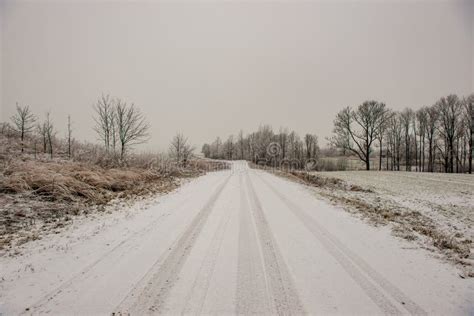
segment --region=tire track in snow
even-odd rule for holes
[[[240,193],[239,228],[238,251],[238,273],[236,297],[236,314],[242,315],[255,314],[262,314],[269,313],[272,308],[269,297],[267,285],[257,238],[249,207],[249,202],[246,195],[242,175],[239,176]]]
[[[210,282],[215,269],[216,262],[222,245],[227,227],[232,217],[232,213],[224,209],[224,213],[213,236],[212,241],[206,252],[205,256],[194,282],[185,300],[186,304],[183,313],[186,314],[202,314],[203,307],[208,291]]]
[[[70,286],[90,277],[89,272],[93,270],[97,266],[106,260],[111,259],[111,257],[116,256],[114,261],[116,262],[123,256],[128,253],[128,251],[134,247],[133,242],[141,238],[156,227],[157,224],[163,220],[166,216],[170,215],[170,212],[166,212],[148,224],[143,228],[137,231],[132,232],[123,240],[79,271],[51,291],[45,294],[38,300],[24,311],[22,315],[38,312],[48,312],[41,310],[45,305],[67,290]],[[188,197],[184,202],[180,201],[180,205],[176,211],[181,210],[192,197]],[[219,181],[213,182],[213,186],[218,182]],[[192,190],[191,193],[195,191],[196,190]],[[169,205],[167,208],[171,208]]]
[[[160,258],[150,269],[132,290],[116,308],[114,314],[155,314],[160,312],[169,293],[178,278],[178,275],[191,251],[217,200],[232,176],[228,176],[224,182],[218,187],[204,206],[194,218],[182,235],[171,247],[169,252],[165,258]]]
[[[268,286],[272,299],[272,303],[277,315],[301,314],[305,314],[304,308],[300,300],[292,279],[291,275],[279,249],[270,228],[263,211],[261,203],[255,191],[248,172],[246,172],[247,187],[249,190],[251,206],[257,229],[258,236],[259,236]],[[276,313],[271,311],[272,314]]]
[[[379,307],[384,313],[391,314],[401,314],[401,311],[381,292],[373,285],[369,278],[376,284],[392,297],[411,314],[416,315],[427,315],[426,311],[413,301],[399,289],[374,269],[359,256],[353,252],[341,242],[301,208],[276,189],[266,180],[261,176],[256,173],[260,180],[275,194],[318,240],[325,248],[346,271],[353,279]],[[366,274],[365,276],[362,271]]]
[[[136,232],[122,241],[90,264],[67,280],[62,283],[52,291],[47,293],[29,308],[27,308],[23,314],[39,313],[48,312],[47,310],[42,310],[46,304],[53,300],[74,284],[90,277],[89,272],[93,270],[97,266],[107,259],[110,259],[112,256],[117,255],[116,261],[126,254],[129,250],[133,248],[133,244],[128,244],[135,240],[140,238],[151,230],[153,225],[155,225],[164,218],[167,214],[163,214],[156,220],[146,227],[142,231]],[[117,253],[119,249],[122,252]]]

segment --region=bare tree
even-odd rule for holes
[[[461,120],[461,124],[460,133],[456,140],[456,172],[464,173],[468,168],[466,168],[466,161],[468,141],[469,127],[468,128],[469,123],[464,115]]]
[[[291,160],[296,159],[297,156],[298,138],[297,134],[293,131],[292,132],[288,134],[288,158]]]
[[[426,109],[426,124],[425,128],[428,145],[428,172],[434,172],[435,152],[436,131],[436,127],[439,115],[437,110],[434,105]]]
[[[47,151],[47,144],[48,144],[46,127],[44,122],[37,125],[37,131],[40,136],[41,136],[43,147],[43,153],[46,153]]]
[[[260,126],[258,130],[255,134],[254,141],[255,152],[259,159],[274,158],[276,158],[274,156],[270,157],[266,157],[268,156],[268,149],[270,144],[272,143],[274,136],[273,130],[272,130],[271,126],[267,125],[262,125],[264,126]]]
[[[235,159],[234,158],[235,145],[233,139],[233,135],[230,135],[227,140],[224,144],[224,151],[227,159],[231,160]]]
[[[390,119],[393,114],[394,113],[388,110],[384,112],[381,124],[376,136],[379,142],[379,171],[382,170],[382,162],[383,148],[383,144],[384,136],[386,135],[386,131],[388,126],[388,123]],[[388,162],[388,151],[387,149],[386,158]]]
[[[316,135],[308,134],[306,134],[304,138],[305,150],[307,159],[313,159],[317,158],[318,152],[319,152],[318,139]]]
[[[183,163],[185,168],[188,162],[191,158],[192,157],[195,150],[195,147],[188,145],[184,148],[183,157]]]
[[[72,149],[71,151],[72,145],[72,124],[70,115],[68,115],[67,133],[67,138],[68,154],[68,158],[70,159],[72,155]]]
[[[405,165],[406,171],[411,171],[411,161],[410,150],[411,140],[410,129],[412,122],[414,114],[414,113],[411,109],[407,108],[405,110],[401,112],[401,121],[403,125],[405,140]]]
[[[254,162],[256,161],[255,144],[255,135],[254,133],[250,133],[252,134],[248,135],[247,140],[248,153],[249,155],[250,161]]]
[[[21,148],[21,152],[24,152],[24,141],[26,134],[32,131],[34,127],[34,122],[36,121],[36,117],[32,114],[28,106],[19,106],[17,102],[16,107],[16,113],[10,118],[16,130],[20,134]]]
[[[46,119],[43,125],[44,131],[45,131],[46,139],[49,145],[49,150],[51,160],[53,157],[53,141],[55,133],[54,126],[52,121],[50,117],[50,113],[48,111],[46,114]]]
[[[334,135],[330,140],[332,144],[339,148],[350,151],[357,155],[366,165],[366,170],[370,170],[370,156],[373,143],[377,136],[384,121],[385,114],[387,110],[385,104],[375,101],[367,101],[358,106],[356,110],[352,110],[350,107],[346,107],[338,113],[334,122]]]
[[[201,153],[202,152],[205,158],[210,158],[211,156],[211,145],[210,145],[206,143],[206,145],[205,143],[202,147]]]
[[[221,137],[217,137],[215,141],[212,143],[211,148],[211,158],[218,159],[222,158],[221,157],[221,149],[222,142],[220,138]]]
[[[96,113],[96,117],[94,117],[95,125],[94,129],[100,138],[104,143],[107,152],[111,146],[111,140],[115,142],[115,130],[116,126],[115,121],[115,111],[114,100],[108,95],[102,95],[94,106],[94,109]]]
[[[454,166],[455,150],[454,146],[455,140],[460,134],[461,127],[460,120],[461,115],[462,107],[461,103],[459,99],[456,95],[451,95],[442,98],[437,102],[436,107],[439,112],[439,127],[438,129],[440,133],[445,140],[446,144],[446,152],[447,172],[454,172]]]
[[[240,155],[240,159],[244,160],[245,158],[245,140],[242,129],[240,131],[238,137],[238,144]]]
[[[109,114],[110,128],[110,135],[109,144],[115,154],[116,151],[116,147],[118,140],[117,121],[117,117],[115,109]]]
[[[392,166],[394,170],[400,171],[401,152],[401,148],[403,136],[403,128],[402,121],[400,113],[397,113],[391,117],[389,121],[389,135],[390,135],[393,148],[392,151]]]
[[[427,109],[426,107],[423,107],[416,112],[416,116],[418,123],[418,130],[420,138],[419,137],[420,142],[419,149],[419,167],[418,165],[419,171],[425,172],[425,141],[427,122],[428,118]]]
[[[175,160],[178,165],[182,163],[185,167],[187,163],[194,150],[194,147],[191,147],[188,143],[188,139],[181,133],[177,133],[174,137],[170,145],[170,156]]]
[[[281,159],[285,159],[287,158],[288,138],[288,128],[284,128],[280,127],[278,138],[279,138],[279,143],[281,150]]]
[[[474,139],[473,141],[474,133],[474,94],[471,94],[470,96],[465,99],[464,100],[464,109],[467,123],[468,137],[468,145],[469,143],[468,152],[468,170],[469,174],[472,174],[472,167],[473,153],[474,147],[473,149],[474,143],[473,145]]]
[[[415,171],[418,171],[418,146],[417,141],[418,127],[417,123],[416,112],[413,112],[412,121],[413,135],[414,141],[414,145]]]
[[[118,139],[120,146],[120,157],[123,161],[126,151],[133,146],[145,142],[148,137],[149,125],[140,110],[133,105],[135,104],[128,105],[119,99],[116,101],[115,114],[116,124]]]

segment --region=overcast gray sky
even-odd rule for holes
[[[12,115],[16,101],[29,106],[42,117],[49,109],[63,136],[68,113],[73,117],[77,139],[96,141],[93,131],[92,105],[102,93],[118,96],[139,106],[152,124],[152,135],[148,148],[165,150],[176,131],[182,131],[196,145],[243,130],[249,131],[266,122],[274,127],[285,126],[302,134],[306,132],[316,133],[322,138],[330,135],[334,116],[338,110],[347,105],[356,105],[367,99],[381,100],[396,109],[429,105],[441,96],[451,93],[462,95],[474,92],[474,1],[272,1],[129,2],[121,1],[0,1],[0,26],[1,120],[6,120]]]

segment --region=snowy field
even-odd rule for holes
[[[467,237],[474,239],[474,175],[462,174],[453,174],[402,172],[349,171],[347,172],[322,172],[318,174],[337,178],[362,187],[371,189],[376,193],[373,198],[381,198],[390,199],[410,209],[417,210],[434,219],[447,228],[462,232]]]
[[[407,172],[351,171],[342,172],[316,172],[311,175],[332,179],[340,179],[348,189],[343,189],[332,186],[316,186],[311,188],[317,195],[327,198],[336,204],[342,204],[348,210],[355,214],[370,218],[376,224],[391,224],[395,235],[411,241],[415,241],[424,248],[431,250],[436,257],[441,250],[442,256],[459,265],[466,275],[473,276],[474,251],[474,176],[465,174],[439,174]],[[352,191],[351,187],[361,188]]]

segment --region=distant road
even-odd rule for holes
[[[474,311],[474,283],[472,279],[461,279],[453,266],[434,258],[426,251],[414,248],[413,244],[393,237],[387,228],[374,227],[338,208],[319,200],[305,187],[262,171],[249,169],[246,162],[234,162],[232,170],[212,173],[192,181],[147,209],[130,211],[129,215],[110,219],[109,223],[93,229],[84,224],[37,244],[45,248],[18,258],[2,258],[0,262],[5,268],[0,275],[5,280],[0,283],[0,314],[34,313],[67,314],[233,314],[302,314],[308,313],[331,314],[468,314]]]

